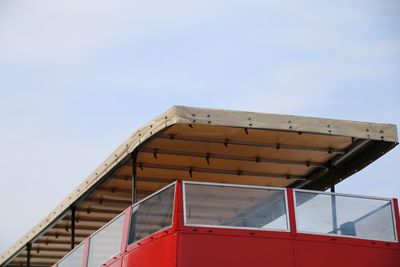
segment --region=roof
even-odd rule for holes
[[[47,216],[0,256],[0,264],[18,265],[26,263],[26,245],[32,244],[31,266],[50,266],[70,251],[71,207],[76,211],[76,244],[98,229],[132,203],[132,173],[136,172],[138,199],[143,198],[177,179],[225,183],[304,188],[319,190],[324,190],[363,168],[397,145],[398,141],[396,125],[385,124],[249,112],[175,106],[138,130],[123,143]]]

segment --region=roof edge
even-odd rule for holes
[[[333,119],[279,114],[229,110],[217,109],[207,109],[194,107],[180,106],[175,106],[170,110],[174,110],[179,117],[181,123],[203,124],[225,126],[232,126],[250,128],[302,132],[321,134],[345,136],[349,136],[362,139],[380,140],[398,143],[397,128],[396,124],[366,122],[346,120]]]

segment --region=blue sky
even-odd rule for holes
[[[88,1],[64,0],[60,1],[2,0],[0,4],[0,163],[0,209],[8,218],[0,221],[0,251],[3,251],[33,226],[67,195],[120,143],[140,126],[175,104],[346,119],[400,124],[400,4],[397,0],[329,1],[259,1],[255,0],[173,1]],[[400,185],[395,167],[400,162],[400,152],[397,148],[358,174],[339,185],[337,191],[400,198]]]

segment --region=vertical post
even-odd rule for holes
[[[334,177],[333,168],[335,167],[331,166],[329,168],[329,175],[331,186],[330,185],[330,190],[333,194],[335,191],[335,184]]]
[[[76,214],[76,208],[75,206],[71,206],[71,250],[73,250],[75,245],[75,230]]]
[[[137,152],[133,152],[131,155],[132,163],[132,204],[136,203],[137,201]]]
[[[30,267],[31,253],[31,243],[28,243],[27,246],[27,267]]]
[[[182,230],[182,229],[184,225],[184,221],[183,200],[183,184],[182,180],[178,180],[176,181],[175,190],[174,207],[173,218],[173,227],[175,231],[177,231]]]
[[[338,230],[337,221],[337,215],[336,202],[336,198],[334,194],[332,194],[331,197],[332,215],[332,219],[333,233],[336,234],[337,234],[337,228]],[[334,168],[335,167],[331,166],[329,168],[329,175],[331,183],[331,189],[330,187],[331,193],[335,193],[335,187],[334,174],[333,170]]]
[[[120,252],[121,254],[125,252],[129,241],[130,223],[132,211],[132,206],[129,206],[124,212],[124,218],[123,233],[121,241],[121,245]]]
[[[393,213],[393,217],[395,224],[394,228],[395,227],[397,235],[396,238],[397,238],[397,242],[400,243],[400,216],[399,211],[398,200],[394,198],[392,201],[394,214]]]
[[[295,205],[294,190],[291,188],[287,188],[286,190],[287,198],[288,214],[289,218],[288,219],[290,227],[290,232],[292,236],[296,236],[297,232],[296,220],[295,215]]]

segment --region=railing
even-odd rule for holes
[[[386,241],[396,241],[395,223],[392,202],[390,199],[379,198],[331,193],[300,190],[295,190],[296,223],[298,232],[328,235],[341,235],[343,236]]]
[[[172,227],[173,212],[174,208],[175,182],[161,190],[132,206],[132,210],[129,234],[128,244],[131,244],[140,240],[156,232],[158,232],[168,227]]]
[[[208,226],[229,228],[288,231],[288,221],[286,195],[285,189],[279,188],[275,188],[248,186],[242,186],[222,184],[213,184],[184,182],[184,195],[185,225],[192,226]]]
[[[184,194],[185,226],[205,226],[230,228],[285,231],[289,231],[289,220],[288,205],[295,205],[295,218],[289,218],[295,220],[297,232],[301,233],[342,236],[393,242],[397,241],[393,207],[391,199],[339,194],[305,190],[294,190],[294,203],[288,203],[286,190],[278,188],[191,182],[184,182]]]
[[[120,251],[123,232],[124,220],[124,214],[120,214],[104,227],[91,236],[89,246],[88,262],[87,267],[94,267],[98,266],[116,254]]]
[[[130,216],[128,217],[123,213],[119,215],[90,236],[88,240],[89,248],[87,254],[87,259],[85,259],[84,242],[83,242],[59,261],[56,266],[61,267],[81,266],[94,267],[99,266],[120,252],[121,244],[123,240],[125,219],[129,218],[129,233],[127,240],[128,245],[136,242],[152,234],[172,226],[173,212],[174,208],[175,186],[176,183],[173,183],[140,201],[132,206]]]
[[[183,216],[183,226],[192,227],[209,227],[251,230],[289,232],[297,231],[297,233],[351,237],[389,242],[397,242],[396,226],[393,203],[391,199],[360,196],[295,189],[290,191],[283,188],[193,182],[183,182],[183,190],[177,190],[177,183],[171,184],[135,204],[127,211],[119,215],[96,232],[58,262],[57,267],[74,266],[96,267],[111,259],[119,253],[123,253],[127,247],[151,235],[162,231],[173,226],[175,217]],[[183,215],[177,212],[176,201],[183,205]],[[182,195],[183,199],[176,197]]]
[[[60,267],[61,267],[82,266],[84,257],[84,247],[85,249],[84,243],[82,243],[73,250],[62,259],[59,261],[57,266]]]

